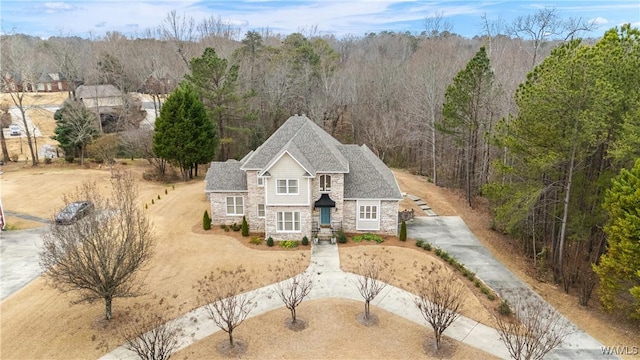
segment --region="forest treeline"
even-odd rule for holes
[[[93,39],[59,36],[43,40],[22,35],[2,36],[2,70],[36,78],[43,72],[61,72],[68,79],[76,79],[85,84],[113,84],[124,93],[143,92],[153,96],[157,109],[180,83],[187,83],[203,104],[217,136],[211,156],[218,160],[239,159],[259,145],[292,114],[305,114],[344,143],[365,143],[389,166],[405,168],[426,176],[437,185],[461,189],[471,207],[476,205],[479,196],[488,199],[494,214],[493,227],[514,239],[532,261],[539,275],[562,284],[567,292],[576,291],[581,305],[586,305],[597,287],[605,308],[640,317],[640,193],[613,184],[638,183],[640,148],[640,47],[638,30],[627,26],[611,29],[600,39],[579,39],[580,32],[593,26],[579,19],[562,20],[555,11],[546,9],[503,25],[484,20],[483,33],[473,38],[458,37],[442,19],[426,23],[422,34],[384,32],[338,38],[317,33],[313,27],[286,36],[265,30],[244,33],[213,18],[198,23],[171,12],[158,27],[134,39],[115,32]],[[132,129],[119,136],[124,147],[164,168],[166,164],[150,131]],[[184,159],[178,161],[185,171]]]

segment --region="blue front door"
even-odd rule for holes
[[[331,208],[329,207],[324,207],[320,208],[320,221],[321,225],[329,225],[331,222]]]

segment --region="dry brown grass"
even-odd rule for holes
[[[393,270],[394,275],[390,283],[395,286],[413,293],[417,292],[414,284],[416,275],[424,265],[428,268],[434,263],[443,265],[444,275],[456,270],[451,270],[448,265],[435,256],[432,252],[428,252],[413,246],[413,248],[405,247],[377,245],[344,247],[340,246],[340,256],[341,268],[345,271],[357,273],[358,259],[365,254],[369,257],[373,256],[389,264],[389,270]],[[457,280],[463,285],[465,302],[461,314],[467,317],[492,327],[496,327],[495,315],[492,309],[497,307],[497,301],[490,301],[476,289],[471,282],[459,276]]]
[[[342,299],[327,299],[303,302],[298,309],[298,316],[309,323],[308,329],[297,332],[286,329],[285,322],[290,312],[283,308],[272,311],[247,320],[234,333],[234,337],[238,337],[249,345],[242,358],[253,359],[433,359],[439,358],[426,355],[423,346],[434,335],[428,328],[394,315],[373,305],[370,310],[380,319],[376,326],[362,326],[355,317],[364,310],[361,302]],[[218,332],[176,354],[176,358],[201,359],[214,359],[225,358],[215,350],[218,343],[228,341],[227,333]],[[491,355],[449,339],[445,347],[449,347],[450,359],[494,359]]]
[[[121,340],[116,335],[123,310],[134,303],[148,301],[153,297],[163,297],[176,308],[181,305],[184,311],[199,306],[195,289],[191,286],[215,268],[231,269],[240,264],[256,274],[254,284],[255,288],[271,283],[273,276],[266,269],[291,255],[285,251],[261,251],[248,248],[233,238],[220,233],[198,234],[191,232],[192,227],[200,220],[204,211],[208,206],[201,181],[175,184],[175,190],[170,186],[140,181],[140,206],[147,204],[149,215],[155,226],[157,241],[156,253],[147,271],[148,295],[135,299],[115,299],[114,304],[114,321],[108,324],[101,320],[104,312],[103,304],[69,306],[70,296],[59,294],[39,278],[0,303],[1,322],[0,327],[0,357],[4,359],[45,358],[96,358],[120,344]],[[44,217],[50,216],[55,210],[63,205],[60,196],[84,180],[95,180],[100,191],[109,192],[109,170],[85,169],[65,169],[43,166],[35,169],[9,171],[2,175],[3,204],[6,209]],[[123,166],[140,173],[143,169],[134,165]],[[181,314],[175,313],[167,316],[176,317]],[[49,187],[42,191],[44,182]]]
[[[51,105],[62,104],[68,97],[68,92],[57,92],[47,93],[42,92],[42,93],[25,93],[23,104],[26,106]],[[4,102],[9,103],[12,107],[14,104],[9,93],[0,93],[0,102]]]
[[[0,358],[96,358],[120,344],[121,340],[115,335],[124,309],[136,302],[144,302],[153,297],[163,297],[177,307],[182,305],[183,311],[199,306],[192,284],[215,268],[231,268],[240,263],[255,273],[255,287],[270,283],[274,276],[264,270],[290,256],[292,251],[308,253],[309,247],[287,250],[251,245],[237,233],[226,233],[219,229],[206,232],[199,229],[202,214],[208,207],[201,181],[168,185],[140,181],[140,205],[147,204],[149,214],[156,227],[158,242],[155,258],[147,271],[150,294],[137,299],[117,299],[114,303],[114,320],[108,324],[101,320],[103,315],[103,304],[69,306],[70,296],[59,294],[39,278],[0,304],[1,323]],[[354,338],[354,334],[383,330],[392,338],[403,329],[414,329],[400,336],[403,345],[416,356],[423,354],[422,345],[427,329],[400,319],[376,309],[378,316],[382,314],[380,327],[361,329],[354,317],[361,311],[361,303],[332,305],[323,301],[302,304],[300,316],[310,323],[309,329],[290,335],[283,323],[288,310],[282,309],[251,319],[238,329],[239,336],[250,342],[247,357],[283,357],[286,350],[287,357],[328,357],[326,351],[352,355],[342,357],[395,357],[377,345],[388,337],[373,334]],[[1,178],[4,205],[6,209],[49,218],[62,204],[61,196],[83,180],[96,180],[99,191],[108,191],[110,175],[107,169],[81,169],[77,167],[42,166],[37,168],[11,167]],[[423,263],[431,261],[432,255],[415,247],[411,241],[401,242],[389,236],[383,246],[368,243],[340,245],[342,266],[346,270],[351,269],[349,256],[354,259],[364,251],[394,258],[397,278],[393,284],[410,290],[413,277],[414,262]],[[550,301],[580,326],[606,344],[637,343],[637,333],[625,332],[624,326],[611,324],[593,315],[593,311],[578,308],[555,290]],[[403,186],[417,186],[408,192],[420,196],[421,191],[431,193],[431,205],[438,214],[448,211],[443,199],[450,194],[401,172],[398,176]],[[464,315],[489,325],[493,325],[492,315],[496,306],[467,284],[471,294]],[[188,348],[184,354],[193,358],[217,340],[207,339]],[[137,162],[118,166],[141,174],[144,162]],[[317,353],[307,346],[297,349],[301,344],[318,343],[332,346]],[[472,219],[468,223],[477,236],[477,223]],[[264,336],[272,332],[263,330],[271,326],[279,330],[272,333],[280,335]],[[306,335],[308,330],[309,340],[299,343],[294,340]],[[384,324],[397,321],[402,324],[385,329]],[[354,341],[358,344],[344,350],[345,343],[353,345]],[[551,293],[541,291],[548,298]],[[512,256],[497,254],[508,259]],[[328,317],[335,312],[337,318]]]
[[[165,185],[137,180],[140,187],[140,206],[146,205],[151,219],[155,226],[158,243],[155,256],[147,272],[149,294],[137,299],[117,299],[114,303],[114,318],[109,324],[102,320],[103,304],[69,306],[71,296],[58,293],[39,278],[0,304],[1,321],[0,356],[6,358],[96,358],[120,344],[117,332],[125,309],[136,302],[147,302],[153,297],[163,297],[176,308],[182,307],[183,312],[200,305],[192,285],[210,271],[219,268],[232,268],[240,263],[255,274],[254,283],[255,288],[272,282],[274,275],[265,270],[297,252],[309,253],[310,246],[284,251],[276,247],[250,245],[247,238],[242,238],[239,233],[226,233],[220,229],[205,232],[199,229],[202,214],[208,206],[201,181]],[[4,204],[6,209],[48,218],[63,205],[61,197],[83,181],[96,181],[97,190],[108,194],[110,174],[107,169],[88,169],[66,166],[42,166],[35,168],[14,167],[7,170],[1,177]],[[355,254],[362,249],[387,252],[395,257],[400,273],[412,266],[413,257],[424,258],[429,256],[418,250],[376,246],[350,247],[341,248],[343,255]],[[291,341],[289,336],[281,337],[270,337],[271,347],[260,349],[260,342],[255,343],[251,340],[248,355],[255,351],[264,356],[271,356],[273,348],[284,349],[290,345],[274,346],[274,340]],[[378,338],[364,337],[362,348],[351,350],[363,357],[377,356]],[[348,326],[338,332],[334,321],[332,326],[306,330],[332,334],[334,339],[346,339],[352,337],[353,329]],[[144,168],[144,162],[119,164],[121,170],[127,169],[137,174],[138,180]],[[272,325],[263,323],[260,318],[249,320],[256,325],[254,332],[264,338],[262,327]],[[302,311],[303,317],[317,324],[315,317],[325,319],[325,315]],[[427,330],[414,324],[417,339],[423,337]],[[307,357],[324,357],[324,353],[307,352]],[[407,245],[389,237],[388,243],[397,242],[397,246]],[[423,346],[419,340],[415,345],[419,354]],[[394,316],[386,314],[381,323]],[[265,318],[280,315],[264,314]],[[350,261],[342,260],[347,268]],[[282,321],[277,321],[275,326],[283,325]],[[177,311],[169,317],[181,315]],[[400,277],[399,282],[409,281]]]
[[[122,343],[116,335],[124,310],[135,302],[146,302],[155,297],[164,297],[176,308],[182,304],[183,312],[199,305],[192,285],[210,271],[219,268],[232,268],[239,264],[256,274],[254,280],[255,288],[273,282],[273,276],[265,269],[291,256],[291,252],[309,253],[309,247],[287,250],[251,245],[237,233],[226,233],[219,229],[206,232],[200,230],[202,214],[208,207],[201,180],[171,185],[151,183],[140,180],[140,206],[147,205],[150,218],[155,225],[158,243],[155,256],[147,271],[149,294],[137,299],[115,299],[114,304],[114,318],[111,323],[103,322],[103,304],[69,306],[70,297],[58,293],[38,278],[20,291],[0,303],[0,359],[43,359],[96,358]],[[289,311],[283,308],[250,319],[237,330],[237,335],[249,342],[246,358],[407,358],[426,357],[422,345],[431,334],[428,329],[392,315],[381,309],[372,309],[380,318],[379,326],[369,328],[359,325],[354,316],[362,311],[362,303],[344,300],[319,300],[311,302],[303,302],[299,310],[300,317],[309,322],[309,328],[295,333],[283,327]],[[514,252],[506,239],[489,230],[487,213],[469,209],[454,192],[439,188],[419,177],[397,170],[396,176],[403,191],[421,197],[440,215],[459,215],[494,255],[578,325],[607,345],[640,343],[639,332],[622,322],[614,323],[596,308],[578,308],[574,297],[566,295],[550,284],[539,283],[526,274],[526,262]],[[80,168],[76,165],[42,165],[34,169],[21,163],[4,165],[0,188],[5,209],[46,218],[50,217],[63,205],[61,196],[85,180],[96,181],[98,191],[109,192],[110,171],[103,168]],[[395,238],[387,238],[383,246],[367,244],[340,246],[343,269],[350,269],[349,259],[364,251],[378,252],[393,257],[397,278],[393,285],[410,288],[415,261],[424,262],[432,261],[431,255],[414,247],[412,241],[400,242]],[[477,311],[465,312],[468,316],[491,326],[494,305],[471,286],[470,308]],[[215,346],[226,334],[218,333],[184,350],[178,357],[216,358]],[[456,349],[453,358],[490,358],[486,355],[451,340]],[[133,171],[139,180],[145,165],[141,160],[118,165],[119,169]],[[7,224],[22,228],[39,225],[9,216]],[[44,114],[42,129],[51,130],[52,115]],[[418,216],[424,213],[411,202],[403,201],[403,207],[415,209]],[[41,101],[48,105],[52,99]]]

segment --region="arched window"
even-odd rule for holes
[[[319,179],[320,183],[320,191],[323,192],[327,192],[331,191],[331,176],[329,175],[320,175]]]

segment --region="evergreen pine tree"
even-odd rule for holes
[[[245,216],[243,216],[241,228],[241,232],[243,237],[245,237],[249,236],[249,227]]]
[[[210,230],[211,228],[211,219],[209,215],[207,210],[205,210],[203,217],[203,229],[206,230]]]
[[[407,237],[406,221],[405,223],[404,219],[401,224],[399,239],[401,241],[406,241]]]

